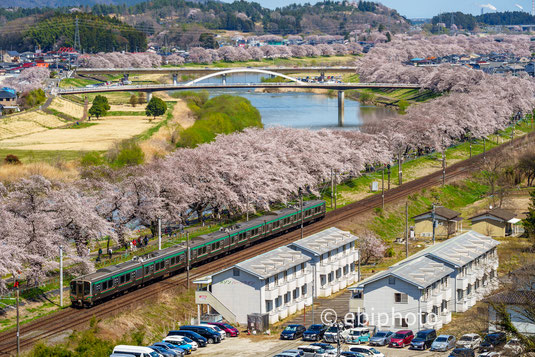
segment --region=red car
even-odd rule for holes
[[[208,324],[217,326],[218,327],[224,331],[227,335],[228,336],[233,337],[237,337],[239,334],[239,330],[227,323],[219,322],[208,322]]]
[[[390,347],[402,348],[410,344],[414,337],[413,331],[409,330],[400,330],[393,335],[389,344],[389,348]]]

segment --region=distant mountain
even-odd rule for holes
[[[8,8],[9,7],[33,8],[37,7],[38,8],[44,7],[51,8],[67,7],[86,6],[92,6],[97,4],[118,5],[126,4],[127,6],[134,5],[141,2],[146,0],[30,0],[11,0],[9,1],[0,1],[0,7]]]

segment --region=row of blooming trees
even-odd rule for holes
[[[32,67],[23,70],[17,77],[11,77],[4,80],[2,84],[5,86],[13,88],[20,93],[26,93],[30,91],[35,89],[42,88],[43,83],[46,79],[50,77],[50,72],[47,68],[41,67]]]
[[[315,45],[267,46],[242,48],[243,47],[224,46],[217,49],[207,49],[200,47],[194,47],[189,50],[187,60],[193,63],[210,64],[218,61],[239,62],[253,60],[296,57],[310,57],[357,54],[362,52],[362,46],[356,43],[342,44],[327,44],[322,43]],[[163,57],[153,53],[123,53],[113,52],[111,53],[102,53],[91,55],[88,54],[80,56],[80,65],[89,68],[119,68],[130,67],[134,68],[153,67],[157,67],[163,64],[180,65],[184,64],[186,60],[183,56],[176,54]]]

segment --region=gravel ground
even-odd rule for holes
[[[206,356],[229,357],[240,356],[271,357],[285,350],[291,349],[301,345],[306,345],[310,343],[299,340],[293,341],[279,341],[276,337],[264,336],[241,336],[237,338],[228,338],[219,344],[208,346],[200,349],[192,354],[196,356]],[[413,351],[407,348],[401,349],[393,349],[385,347],[378,347],[377,349],[384,353],[386,357],[411,357],[415,356],[434,357],[446,357],[450,354],[445,352]],[[343,345],[343,350],[348,351],[348,345]]]

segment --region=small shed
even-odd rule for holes
[[[462,221],[463,219],[459,212],[447,208],[442,206],[435,207],[435,236],[449,236],[456,233],[462,229]],[[415,222],[415,227],[414,229],[416,237],[432,237],[433,227],[432,219],[433,211],[431,210],[416,216],[412,217]]]
[[[472,224],[472,229],[477,232],[492,237],[503,237],[516,234],[517,232],[517,228],[516,224],[520,222],[515,213],[501,208],[494,208],[469,218]]]

